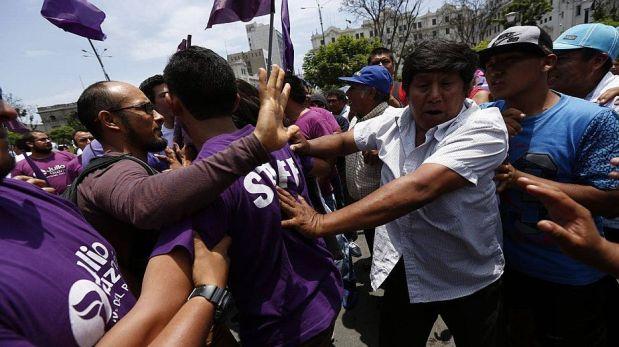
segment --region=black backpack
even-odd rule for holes
[[[124,154],[117,156],[104,156],[98,157],[90,161],[89,163],[80,174],[64,192],[61,196],[65,199],[68,200],[77,205],[77,187],[88,175],[98,170],[106,168],[122,160],[131,160],[139,164],[147,171],[149,175],[154,175],[158,173],[158,171],[151,167],[145,162],[128,154]]]

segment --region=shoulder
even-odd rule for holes
[[[67,161],[67,162],[72,160],[77,157],[74,154],[63,151],[57,151],[59,152],[55,152],[55,159],[59,159]]]
[[[202,146],[198,155],[196,159],[203,159],[211,156],[219,152],[224,150],[229,147],[231,143],[248,135],[253,131],[254,127],[250,125],[248,125],[243,128],[235,132],[226,134],[222,134],[214,137],[206,141]]]

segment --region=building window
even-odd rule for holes
[[[437,31],[433,31],[432,34],[434,38],[437,37]]]
[[[446,23],[450,22],[449,21],[449,16],[445,16],[445,18],[444,18]]]
[[[437,18],[433,18],[432,21],[432,25],[436,25],[437,24],[436,19]]]
[[[580,16],[581,14],[581,5],[577,5],[576,8],[576,16]]]
[[[370,37],[374,37],[374,32],[372,29],[369,34],[370,34]]]
[[[417,25],[418,28],[422,28],[422,22],[418,22]]]
[[[447,36],[450,32],[450,29],[448,28],[445,29],[445,33]]]
[[[359,39],[359,35],[357,32],[355,35],[356,40],[357,39]]]
[[[362,39],[364,37],[364,33],[360,33],[359,35]]]
[[[333,37],[332,36],[331,41],[332,43],[336,41],[337,40]]]
[[[320,40],[320,44],[323,45],[325,45],[325,41],[324,40]]]
[[[388,26],[387,31],[388,35],[391,31],[391,30]]]
[[[52,122],[56,122],[56,116],[50,115],[50,121]]]
[[[548,16],[548,21],[552,21],[552,16],[550,16],[549,18]]]

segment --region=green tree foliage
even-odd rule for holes
[[[305,55],[303,64],[304,74],[304,78],[324,90],[330,87],[342,85],[342,82],[337,79],[341,76],[350,76],[367,64],[367,59],[371,51],[375,48],[380,47],[380,42],[376,40],[371,40],[364,38],[357,39],[347,36],[341,36],[336,41],[323,46],[316,50],[312,50]]]
[[[82,131],[87,131],[86,127],[80,122],[77,116],[77,113],[75,113],[75,114],[67,118],[67,124],[75,131],[79,130]]]
[[[472,48],[474,51],[478,52],[482,50],[487,48],[487,47],[490,42],[489,40],[483,40],[478,43]]]
[[[59,144],[69,145],[71,144],[72,136],[74,132],[74,128],[68,125],[57,127],[50,130],[49,134],[53,141]]]
[[[617,26],[617,22],[619,22],[619,11],[615,2],[611,0],[601,0],[596,3],[593,13],[593,19],[597,22],[613,26]]]
[[[501,16],[500,23],[505,26],[507,23],[505,15],[511,12],[517,12],[520,17],[516,20],[522,25],[537,25],[537,21],[541,20],[543,15],[552,10],[552,0],[515,0],[503,9]]]

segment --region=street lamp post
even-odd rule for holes
[[[318,9],[320,25],[321,27],[322,39],[323,45],[326,45],[325,37],[324,32],[322,16],[321,11],[321,6],[318,0],[316,0],[317,6],[316,8]],[[301,7],[301,9],[312,9],[315,7]]]

